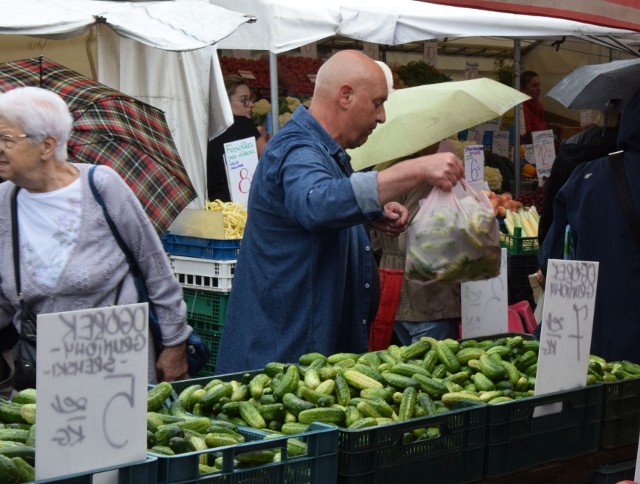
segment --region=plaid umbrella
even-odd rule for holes
[[[56,92],[65,100],[75,120],[68,145],[69,159],[78,162],[108,165],[118,172],[137,195],[158,233],[163,233],[186,205],[196,197],[196,193],[184,168],[162,111],[152,106],[99,83],[44,57],[39,57],[0,64],[0,92],[23,86],[38,86]]]

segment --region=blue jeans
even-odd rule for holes
[[[458,339],[458,330],[459,318],[448,318],[439,320],[422,322],[396,321],[394,325],[394,331],[403,346],[406,346],[417,341],[423,336],[429,336],[439,340],[443,340],[449,338]]]

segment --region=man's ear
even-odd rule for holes
[[[343,108],[347,108],[353,99],[353,87],[349,84],[344,84],[340,86],[339,93],[339,105]]]

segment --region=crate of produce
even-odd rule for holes
[[[356,430],[339,428],[338,461],[338,481],[342,483],[377,483],[384,484],[414,482],[454,483],[475,481],[482,478],[485,437],[485,425],[486,405],[472,402],[459,402],[451,411],[431,416],[415,418],[402,422]],[[438,427],[440,436],[409,441],[405,438],[416,430],[421,430],[430,427]]]
[[[603,383],[603,406],[600,445],[601,449],[611,449],[637,443],[640,432],[640,377],[617,381]]]
[[[500,238],[501,246],[506,248],[508,254],[512,255],[533,254],[533,255],[537,254],[539,248],[538,239],[537,237],[524,237],[516,234],[512,235],[506,232],[500,231]],[[516,231],[520,229],[516,229]]]
[[[603,388],[603,384],[597,383],[584,388],[558,392],[487,406],[485,461],[485,477],[491,477],[518,471],[552,461],[570,458],[598,451],[600,434]],[[552,404],[561,405],[560,412],[534,417],[534,410],[538,407]]]
[[[602,465],[596,468],[592,477],[591,484],[615,484],[625,480],[633,481],[635,472],[636,463],[635,459],[630,461],[622,462],[614,464]]]
[[[166,231],[161,238],[165,251],[170,255],[176,255],[188,257],[200,258],[218,260],[226,260],[237,259],[239,252],[241,239],[211,239],[188,236],[179,236]]]
[[[59,484],[90,484],[94,482],[98,482],[102,473],[118,471],[117,483],[122,484],[156,484],[158,477],[158,460],[153,456],[148,455],[145,461],[137,463],[115,466],[92,470],[90,472],[73,474],[66,475],[62,477],[32,481],[38,484],[52,483]]]
[[[267,432],[244,427],[238,429],[245,438],[246,442],[199,451],[173,455],[150,454],[158,459],[158,484],[215,483],[253,483],[328,484],[336,482],[338,445],[338,431],[335,426],[319,423],[309,425],[307,431],[297,434],[272,436]],[[217,460],[219,468],[201,471],[200,465],[204,458],[212,468]]]
[[[235,270],[236,260],[216,260],[170,255],[169,258],[172,270],[178,281],[183,288],[197,289],[206,291],[223,292],[229,292],[232,287],[232,282]]]
[[[229,297],[228,293],[213,292],[194,289],[183,288],[183,293],[187,309],[187,318],[188,322],[198,333],[209,348],[211,352],[211,357],[200,373],[201,376],[213,374],[215,367],[215,363],[223,331]]]

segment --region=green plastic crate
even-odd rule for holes
[[[602,421],[600,444],[601,449],[611,449],[638,443],[638,438],[640,434],[640,377],[613,382],[603,382],[604,389]]]
[[[338,463],[338,479],[339,483],[386,484],[403,484],[409,482],[431,482],[441,484],[477,481],[482,478],[485,437],[485,427],[486,405],[473,402],[459,402],[450,412],[374,427],[355,430],[339,428]],[[435,438],[403,443],[404,433],[431,426],[439,426],[440,436]]]
[[[558,392],[487,406],[485,461],[485,477],[497,476],[526,469],[552,461],[570,458],[598,451],[600,434],[603,388],[601,382],[584,388]],[[557,413],[533,418],[535,407],[562,403],[562,410]]]
[[[615,484],[626,479],[632,481],[634,478],[636,464],[635,460],[628,461],[614,464],[603,465],[599,466],[594,472],[591,482],[591,484]]]
[[[203,368],[197,376],[213,375],[215,368],[215,364],[222,335],[228,306],[229,293],[224,293],[183,288],[183,293],[187,309],[188,322],[198,333],[209,348],[211,352],[211,357],[208,362]]]
[[[501,246],[506,248],[509,255],[520,255],[525,254],[536,255],[539,248],[538,237],[523,237],[516,234],[512,235],[504,232],[500,232],[500,240]],[[520,229],[516,228],[517,232]]]

